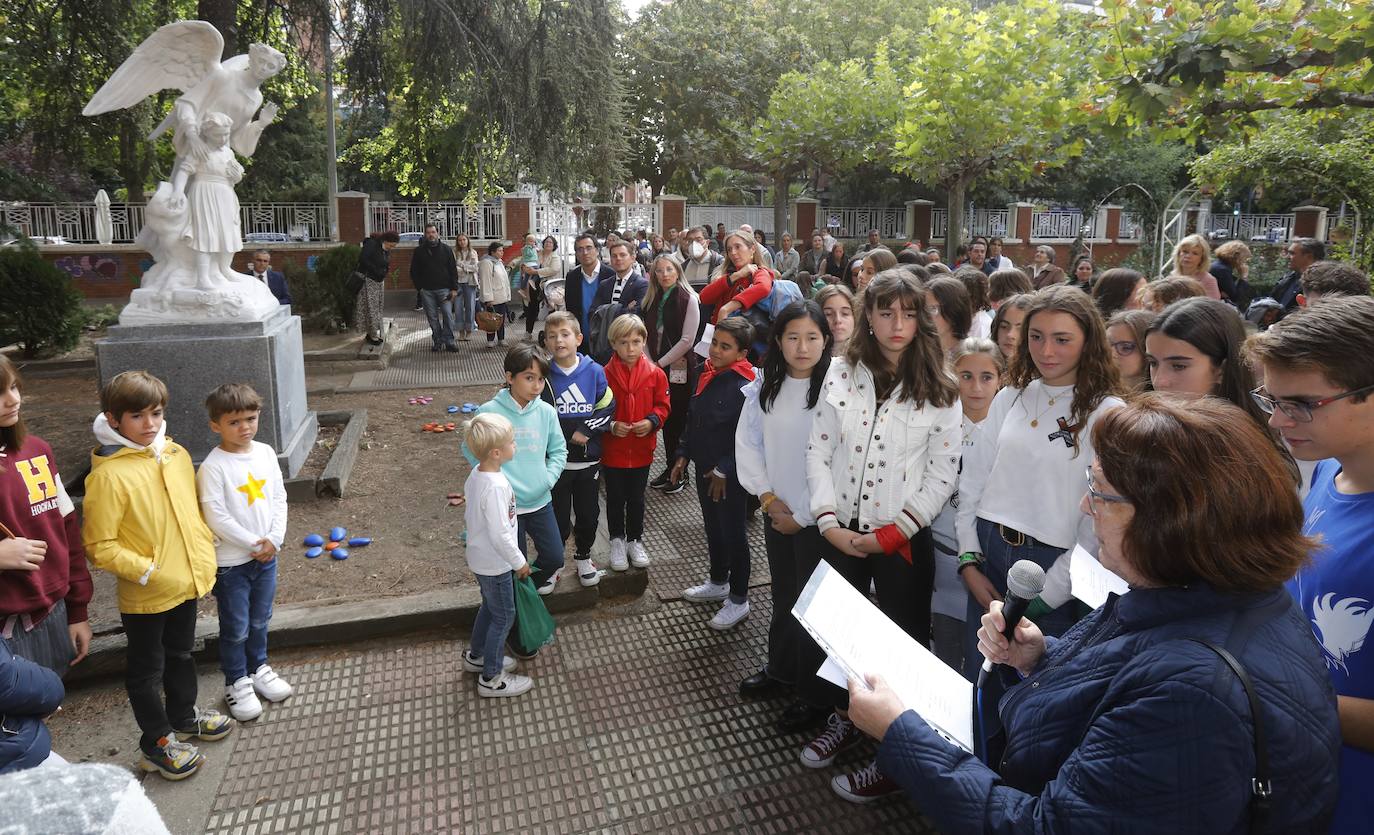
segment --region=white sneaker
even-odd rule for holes
[[[598,585],[604,572],[596,567],[591,559],[575,559],[576,568],[580,584],[584,587],[592,587]]]
[[[253,680],[247,676],[243,676],[225,688],[225,700],[231,715],[234,719],[241,722],[250,721],[260,716],[263,710],[261,703],[254,691]]]
[[[551,573],[542,585],[538,587],[537,591],[540,596],[547,596],[555,590],[558,580],[561,574],[562,569],[560,568]]]
[[[252,675],[252,685],[257,694],[271,702],[280,702],[291,696],[293,692],[291,685],[277,675],[270,666],[263,664]]]
[[[627,546],[629,558],[631,565],[637,568],[647,568],[650,564],[650,558],[641,542],[637,540],[627,542]]]
[[[612,570],[620,572],[626,571],[629,567],[627,555],[627,545],[625,540],[620,538],[613,538],[610,543],[610,566]]]
[[[504,672],[489,682],[483,675],[478,677],[477,690],[479,697],[496,698],[517,696],[529,691],[532,687],[532,680],[528,677],[512,673]]]
[[[727,599],[729,593],[728,584],[715,584],[708,580],[704,583],[684,590],[683,597],[691,602],[719,602]]]
[[[469,650],[463,652],[461,658],[461,664],[464,672],[475,673],[481,674],[484,668],[483,657],[475,656]],[[509,672],[515,669],[517,662],[513,657],[503,655],[502,666],[502,672]]]
[[[719,631],[724,631],[732,628],[747,616],[749,612],[749,606],[747,601],[743,603],[737,603],[727,600],[719,611],[708,623],[710,627]]]

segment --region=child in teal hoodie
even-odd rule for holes
[[[502,471],[512,486],[517,507],[517,540],[522,553],[527,553],[526,534],[533,538],[537,554],[531,576],[541,596],[553,592],[564,563],[564,546],[553,511],[551,490],[563,471],[567,456],[567,447],[555,409],[540,399],[549,371],[548,359],[533,344],[523,344],[510,349],[504,362],[507,386],[479,408],[478,413],[491,412],[504,415],[514,427],[516,447],[515,458],[502,466]],[[473,467],[478,462],[464,442],[461,452]]]

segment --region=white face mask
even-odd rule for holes
[[[699,260],[705,255],[705,248],[699,241],[692,241],[689,251],[691,256],[694,260]]]

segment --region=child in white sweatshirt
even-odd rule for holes
[[[478,462],[465,483],[466,556],[469,567],[477,577],[482,599],[474,624],[470,648],[463,655],[462,664],[465,671],[479,673],[477,692],[482,697],[506,697],[520,695],[533,687],[530,678],[512,673],[517,661],[503,655],[502,648],[515,621],[514,580],[529,576],[530,569],[517,544],[516,504],[513,490],[501,468],[504,463],[513,459],[516,453],[514,427],[506,417],[493,411],[477,415],[467,426],[464,442],[466,448]]]
[[[291,686],[277,675],[267,663],[267,639],[277,581],[276,555],[283,543],[287,521],[287,500],[276,453],[270,446],[255,441],[262,400],[250,385],[233,383],[221,385],[205,401],[211,426],[222,442],[207,455],[197,474],[197,486],[203,518],[216,538],[217,575],[213,592],[218,602],[220,664],[225,676],[225,697],[230,713],[237,721],[250,721],[263,713],[259,697],[278,703],[293,694]]]

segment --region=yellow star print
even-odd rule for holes
[[[247,483],[236,488],[240,492],[244,493],[250,506],[258,499],[267,499],[262,489],[266,482],[265,480],[256,479],[252,476],[251,471],[248,474]]]

